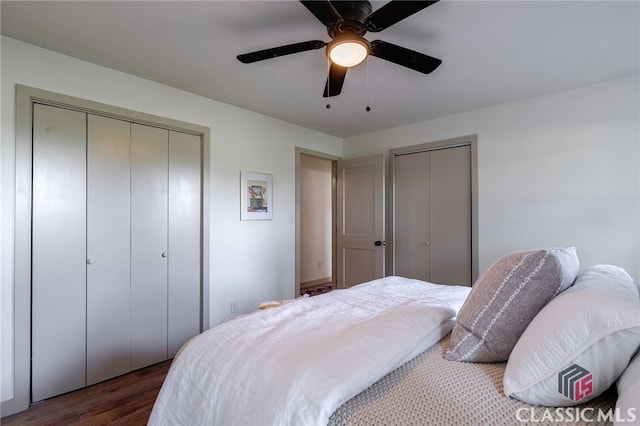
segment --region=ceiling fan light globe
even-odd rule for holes
[[[365,44],[358,41],[350,40],[346,41],[338,42],[329,47],[328,54],[331,61],[336,64],[343,67],[352,67],[359,64],[365,60],[369,53],[369,49]]]

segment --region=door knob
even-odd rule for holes
[[[165,252],[164,252],[160,255],[164,258],[168,257],[167,256],[167,253]]]
[[[94,264],[94,260],[90,258],[88,259],[87,260],[87,264],[90,265]]]
[[[383,245],[383,242],[378,240],[379,241],[375,241],[374,245],[376,246],[380,246]]]

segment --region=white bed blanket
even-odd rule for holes
[[[156,401],[149,421],[151,425],[326,425],[330,416],[338,407],[388,373],[418,355],[450,332],[457,312],[470,291],[468,287],[439,285],[398,277],[387,277],[342,290],[302,299],[271,309],[254,312],[214,327],[187,342],[173,363]]]

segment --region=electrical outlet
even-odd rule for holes
[[[231,301],[230,304],[230,313],[237,313],[238,311],[238,306],[237,301]]]

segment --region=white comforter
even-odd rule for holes
[[[439,285],[397,277],[388,277],[342,290],[338,290],[315,297],[299,299],[281,306],[245,315],[211,329],[187,342],[173,363],[156,401],[149,421],[149,425],[325,425],[331,415],[338,407],[388,373],[419,354],[451,331],[454,318],[471,288]]]

